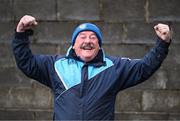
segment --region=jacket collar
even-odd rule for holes
[[[85,65],[90,65],[99,67],[100,66],[105,66],[106,64],[105,60],[105,56],[104,52],[102,48],[100,49],[97,55],[94,59],[89,62],[85,62],[78,56],[76,54],[73,48],[71,47],[73,46],[70,46],[66,54],[66,58],[71,58],[75,60],[83,62]]]

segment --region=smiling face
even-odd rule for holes
[[[76,38],[73,48],[75,51],[76,55],[80,57],[83,61],[88,62],[94,59],[98,53],[99,49],[100,49],[98,39],[95,33],[91,31],[82,31],[84,32],[80,32]]]

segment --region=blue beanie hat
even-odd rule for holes
[[[74,30],[72,37],[72,47],[74,45],[76,38],[80,32],[85,31],[93,31],[96,35],[98,39],[100,48],[102,44],[102,35],[100,30],[95,24],[89,23],[84,23],[80,25]]]

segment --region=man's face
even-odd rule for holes
[[[100,49],[98,41],[98,39],[95,33],[91,31],[82,31],[84,32],[80,32],[77,37],[75,41],[75,43],[73,47],[73,48],[75,51],[76,55],[80,57],[83,61],[88,62],[95,58],[98,53],[99,49]]]

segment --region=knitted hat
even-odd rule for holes
[[[84,23],[80,25],[74,30],[72,37],[72,47],[74,45],[76,38],[80,32],[85,31],[93,31],[96,35],[98,39],[100,48],[102,44],[102,35],[100,30],[95,24],[89,23]]]

